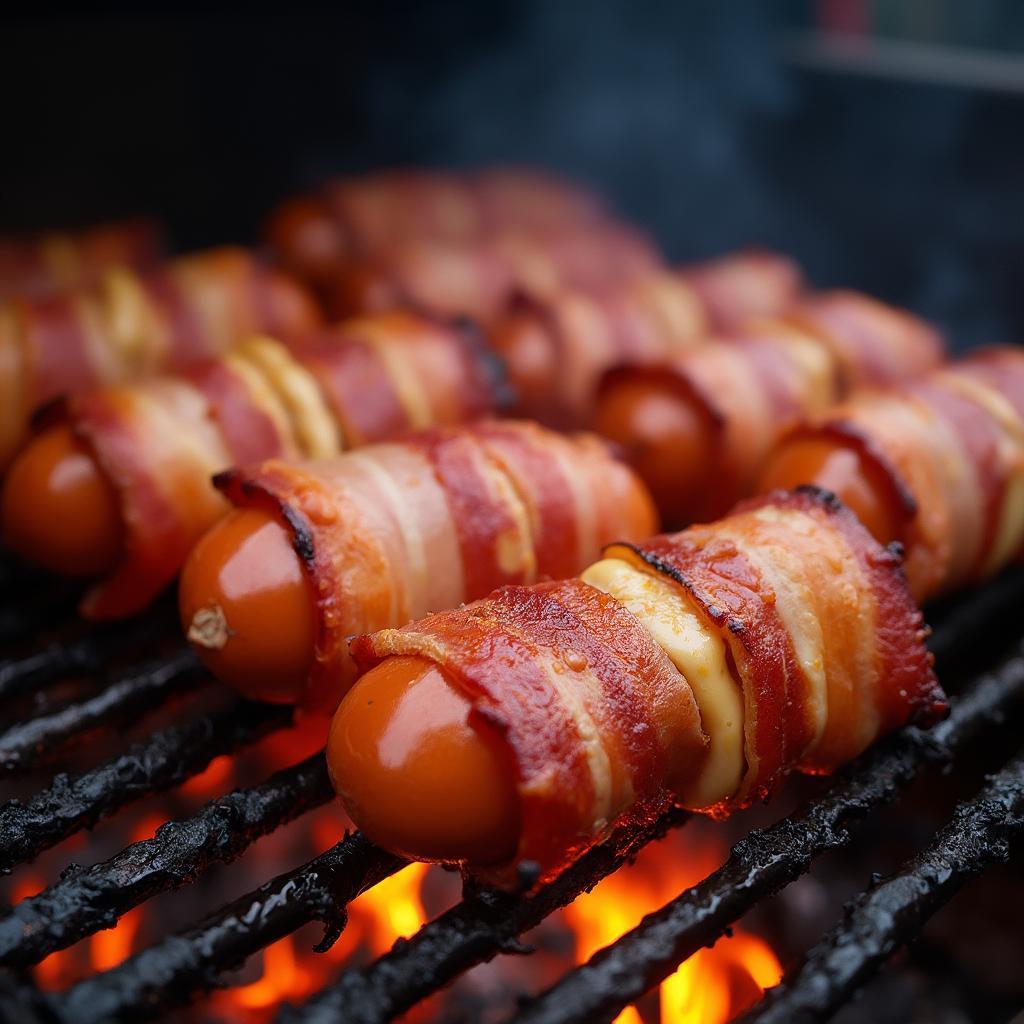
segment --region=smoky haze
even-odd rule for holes
[[[166,218],[180,247],[256,237],[260,218],[274,200],[329,173],[392,164],[471,165],[495,161],[533,162],[563,171],[602,188],[618,208],[651,231],[674,259],[696,259],[750,242],[780,248],[798,257],[818,284],[862,287],[938,319],[962,345],[1024,337],[1024,164],[1024,95],[1014,92],[795,68],[779,43],[789,30],[807,26],[805,4],[603,2],[498,0],[489,4],[352,4],[328,14],[304,12],[253,15],[52,17],[8,23],[0,79],[6,97],[8,159],[0,163],[0,227],[31,227],[149,210]],[[990,5],[985,30],[998,30],[1000,5]]]

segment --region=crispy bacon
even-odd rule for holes
[[[384,438],[414,426],[456,424],[491,410],[493,395],[476,346],[460,334],[404,315],[346,325],[291,348],[263,336],[248,340],[219,359],[201,364],[182,375],[108,387],[70,398],[49,411],[42,423],[63,420],[87,443],[120,496],[126,535],[123,561],[111,578],[100,583],[86,598],[82,612],[93,618],[119,617],[142,609],[177,574],[190,547],[224,510],[224,501],[210,483],[211,475],[233,464],[261,459],[322,456]],[[348,386],[339,386],[347,368],[357,365],[373,368]]]
[[[339,273],[359,264],[376,260],[409,242],[429,242],[468,246],[507,230],[549,233],[574,226],[607,222],[607,214],[589,193],[550,177],[526,170],[494,168],[476,173],[449,173],[407,170],[384,172],[328,182],[318,193],[288,200],[273,214],[268,229],[269,240],[283,264],[317,287],[334,286]]]
[[[784,320],[816,338],[830,348],[845,378],[846,390],[863,385],[882,386],[908,379],[941,362],[945,354],[941,337],[929,324],[906,311],[887,305],[864,294],[845,290],[836,290],[810,295],[786,312]]]
[[[763,318],[707,344],[652,362],[627,362],[605,372],[598,386],[597,404],[614,403],[619,390],[644,380],[653,392],[676,394],[702,414],[714,455],[712,472],[706,480],[679,479],[678,494],[695,496],[678,499],[678,508],[662,510],[668,521],[690,522],[722,515],[739,499],[751,493],[764,460],[782,436],[802,419],[818,416],[845,395],[853,384],[879,380],[891,383],[933,368],[943,355],[932,331],[916,318],[852,293],[827,293],[802,301],[783,317]]]
[[[2,359],[0,389],[18,393],[20,408],[27,411],[53,399],[100,385],[118,383],[163,371],[179,369],[223,352],[250,332],[270,330],[283,337],[305,333],[318,326],[319,316],[308,295],[297,285],[277,271],[262,266],[245,250],[225,248],[184,257],[142,274],[123,266],[111,268],[92,286],[40,302],[14,301],[0,315],[0,348],[17,352],[17,359]],[[0,440],[0,466],[9,459],[27,427],[25,414],[6,418]]]
[[[156,263],[162,248],[161,233],[154,223],[143,219],[96,226],[75,232],[49,232],[33,236],[0,238],[0,301],[17,296],[28,299],[44,299],[92,283],[108,268],[115,266],[143,269]]]
[[[439,608],[449,608],[482,595],[500,585],[530,583],[557,574],[574,574],[598,555],[601,545],[619,536],[641,537],[655,527],[654,512],[641,485],[602,443],[591,437],[566,438],[529,423],[507,421],[413,433],[394,443],[375,445],[331,459],[304,463],[267,462],[222,473],[216,483],[235,505],[269,508],[294,535],[317,598],[320,621],[316,663],[308,688],[308,704],[333,709],[353,675],[347,644],[352,635],[401,624]]]
[[[804,290],[803,274],[795,262],[782,254],[756,249],[747,249],[699,264],[681,268],[678,272],[698,293],[711,329],[715,331],[727,331],[737,329],[752,318],[774,316],[791,306]]]
[[[788,770],[828,771],[856,755],[876,737],[911,720],[928,722],[946,709],[925,647],[923,622],[906,589],[897,554],[882,549],[847,510],[823,492],[806,489],[756,499],[719,522],[637,544],[614,544],[605,554],[671,584],[658,600],[678,602],[696,613],[705,631],[727,647],[743,697],[746,770],[738,790],[706,811],[722,814],[768,794]],[[519,790],[522,827],[517,857],[498,868],[466,865],[473,874],[498,884],[515,884],[518,866],[534,862],[543,880],[625,818],[646,816],[681,796],[705,760],[708,744],[692,688],[638,616],[615,598],[578,579],[533,587],[507,586],[483,601],[354,640],[351,651],[362,671],[390,656],[413,654],[437,663],[472,702],[471,722],[509,750]]]
[[[714,457],[712,474],[707,481],[679,480],[680,493],[695,493],[695,501],[684,521],[708,519],[724,514],[739,498],[750,493],[761,465],[778,438],[804,415],[823,410],[838,397],[839,375],[827,352],[807,337],[785,330],[733,335],[653,365],[623,365],[608,372],[601,381],[598,402],[613,401],[615,390],[642,379],[653,389],[680,395],[684,401],[701,411]]]
[[[615,365],[658,365],[701,347],[720,326],[783,310],[797,294],[800,279],[785,258],[752,251],[682,272],[656,268],[599,289],[561,289],[550,296],[523,297],[491,334],[495,345],[508,364],[511,386],[521,394],[518,408],[521,413],[566,429],[589,422],[602,375]],[[546,366],[538,380],[537,357],[524,358],[526,346],[538,344],[535,334],[525,339],[516,327],[531,321],[541,326]],[[791,328],[776,333],[794,334]]]
[[[657,270],[660,261],[652,244],[637,231],[618,224],[590,224],[551,231],[504,230],[496,236],[469,243],[423,238],[406,239],[371,259],[340,268],[322,292],[327,309],[338,317],[401,308],[447,317],[468,317],[485,326],[501,315],[515,298],[550,299],[564,289],[600,290]]]
[[[912,592],[920,600],[991,575],[1017,555],[1024,540],[1024,352],[1008,347],[983,351],[899,388],[858,394],[816,421],[795,427],[782,444],[818,437],[827,438],[856,450],[887,485],[884,497],[903,530],[899,538],[906,548],[906,569]]]

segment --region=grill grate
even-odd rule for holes
[[[953,817],[921,854],[911,860],[903,869],[853,901],[844,918],[808,956],[798,973],[767,996],[762,1006],[743,1019],[749,1024],[790,1024],[815,1021],[829,1017],[858,990],[895,950],[918,934],[925,922],[968,881],[991,865],[1008,860],[1010,842],[1024,832],[1024,754],[996,774],[977,797],[958,806]]]
[[[13,725],[0,735],[0,769],[10,776],[37,770],[42,762],[50,760],[72,741],[81,740],[90,733],[103,728],[110,729],[128,726],[160,707],[164,702],[190,688],[208,684],[208,680],[191,651],[183,650],[172,656],[149,665],[83,700]]]
[[[60,993],[39,993],[21,969],[113,923],[123,914],[156,895],[189,885],[215,864],[230,863],[255,841],[332,797],[323,760],[318,754],[251,787],[236,790],[90,868],[71,867],[55,884],[0,918],[0,1019],[55,1022],[130,1021],[153,1018],[197,998],[252,954],[312,921],[326,926],[320,950],[329,947],[345,925],[347,903],[405,864],[357,834],[123,962]],[[951,717],[927,734],[911,727],[870,751],[794,814],[739,841],[724,865],[521,1009],[517,1022],[606,1021],[674,971],[683,959],[721,935],[751,908],[807,871],[816,856],[847,843],[851,827],[903,791],[925,766],[948,764],[968,741],[986,734],[1024,695],[1024,652],[1021,646],[992,674],[976,678],[954,703]],[[911,940],[961,882],[1007,854],[1008,841],[1023,829],[1024,758],[998,772],[975,799],[965,802],[927,848],[891,878],[856,899],[846,917],[809,955],[803,966],[750,1016],[758,1020],[824,1020],[902,943]],[[503,952],[527,952],[519,937],[623,864],[649,841],[688,820],[684,812],[620,830],[531,896],[468,890],[463,901],[365,968],[350,971],[301,1006],[283,1010],[287,1022],[391,1020],[474,966]],[[291,724],[288,710],[236,700],[217,710],[193,714],[185,723],[162,728],[101,765],[77,775],[59,774],[44,792],[0,807],[0,870],[8,870],[126,805],[197,775],[212,761]],[[13,777],[49,763],[89,735],[136,723],[186,690],[202,690],[208,682],[190,654],[178,650],[121,676],[88,696],[8,726],[0,736],[0,767]],[[932,643],[947,683],[958,662],[1005,638],[1024,590],[1024,573],[1016,573],[943,610]],[[107,628],[62,642],[49,639],[25,656],[0,662],[0,711],[18,703],[30,689],[56,684],[69,674],[101,673],[121,647],[118,630]],[[0,565],[5,604],[17,587],[18,571]],[[132,636],[137,645],[160,632],[145,625]],[[1,617],[14,621],[22,610],[13,608]],[[22,620],[34,621],[35,603]]]
[[[608,1019],[674,972],[681,961],[718,938],[760,900],[771,895],[807,871],[816,857],[848,842],[852,825],[907,787],[927,762],[948,762],[962,744],[1002,717],[1009,704],[1024,697],[1024,658],[1018,652],[995,675],[983,678],[954,704],[949,718],[928,733],[911,727],[874,748],[838,777],[825,794],[771,827],[753,832],[736,846],[724,866],[653,915],[536,1000],[518,1019],[525,1024],[561,1024]]]

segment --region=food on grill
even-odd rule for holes
[[[560,436],[529,422],[489,421],[472,426],[425,431],[325,460],[289,463],[274,460],[220,474],[216,484],[238,508],[202,538],[186,562],[180,589],[181,616],[188,636],[215,673],[250,696],[333,711],[354,673],[347,642],[353,635],[404,623],[425,614],[483,596],[496,587],[576,574],[612,539],[644,537],[657,527],[653,507],[642,483],[610,453],[605,443],[589,435]]]
[[[460,862],[474,874],[499,885],[548,876],[623,820],[651,817],[672,803],[720,816],[767,795],[790,769],[827,772],[854,757],[880,735],[911,720],[928,721],[944,711],[944,698],[932,672],[921,615],[909,597],[897,554],[880,546],[848,510],[826,493],[810,488],[753,499],[723,520],[638,544],[616,543],[578,579],[502,588],[480,602],[356,639],[351,650],[364,674],[349,691],[335,716],[327,749],[332,778],[353,820],[379,844],[415,858]]]
[[[49,232],[23,237],[0,237],[0,301],[16,296],[35,299],[45,298],[95,281],[105,269],[115,266],[145,268],[156,262],[161,250],[160,232],[151,221],[135,220],[101,225],[74,232]]]
[[[981,351],[899,388],[860,393],[813,422],[794,428],[768,460],[762,475],[762,488],[814,482],[838,494],[883,544],[897,539],[906,550],[906,570],[912,593],[921,600],[992,575],[1019,555],[1024,544],[1024,351],[1009,346]]]
[[[504,232],[551,236],[561,231],[610,223],[610,218],[599,202],[585,190],[531,170],[498,168],[471,173],[398,170],[339,179],[328,183],[315,194],[296,197],[283,203],[272,216],[268,228],[269,242],[283,264],[305,280],[330,290],[342,271],[387,255],[403,244],[415,241],[473,245]]]
[[[227,467],[266,458],[323,457],[408,430],[463,422],[492,410],[494,394],[490,360],[469,336],[408,314],[397,313],[355,321],[286,345],[265,336],[254,336],[223,356],[174,376],[162,376],[82,393],[49,410],[48,423],[12,464],[3,492],[2,517],[6,543],[25,557],[58,573],[106,576],[85,598],[82,612],[93,619],[119,617],[142,609],[177,574],[191,545],[226,509],[226,503],[210,482],[211,475]]]
[[[793,302],[801,289],[800,272],[791,261],[774,253],[742,252],[684,270],[657,269],[599,290],[561,290],[545,298],[522,301],[487,332],[493,346],[506,362],[511,385],[518,398],[517,412],[563,428],[586,424],[591,415],[598,382],[603,372],[620,362],[657,363],[698,346],[713,331],[729,328],[753,318],[779,313]]]
[[[660,270],[660,260],[651,243],[635,229],[618,223],[601,223],[544,233],[507,230],[469,244],[420,238],[406,239],[377,257],[336,271],[330,285],[319,288],[327,309],[336,317],[399,308],[424,311],[440,316],[473,318],[480,326],[494,323],[516,299],[550,300],[566,288],[599,291]]]
[[[651,489],[666,524],[675,526],[724,514],[735,501],[753,492],[758,472],[775,442],[800,419],[820,412],[858,386],[887,384],[916,377],[940,363],[944,353],[938,335],[920,319],[859,294],[839,291],[809,296],[779,316],[754,321],[718,341],[649,365],[623,365],[607,372],[599,387],[591,426],[622,446],[625,455]]]
[[[32,410],[58,396],[183,366],[220,353],[247,334],[263,330],[284,336],[312,330],[321,320],[309,295],[297,284],[279,272],[263,266],[244,250],[226,247],[177,259],[143,274],[124,267],[109,268],[94,286],[36,303],[17,299],[0,308],[0,468],[4,466],[24,436]]]

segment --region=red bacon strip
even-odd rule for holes
[[[225,248],[181,258],[141,275],[119,266],[93,285],[47,301],[33,303],[17,300],[0,320],[0,347],[18,350],[18,361],[2,359],[0,391],[17,391],[26,411],[60,396],[186,366],[219,354],[252,332],[273,331],[284,338],[309,332],[319,324],[319,315],[307,294],[288,278],[260,264],[245,250]],[[6,419],[0,439],[0,466],[8,460],[23,437],[27,424],[24,417]]]
[[[602,408],[615,408],[620,393],[643,381],[652,393],[675,397],[700,413],[708,435],[706,443],[715,456],[701,469],[708,479],[693,479],[681,470],[675,492],[656,494],[667,522],[686,523],[722,515],[739,499],[751,493],[764,461],[782,436],[803,419],[823,414],[828,407],[843,398],[853,383],[880,380],[891,383],[933,368],[942,357],[933,332],[917,319],[854,294],[829,293],[803,301],[785,316],[753,322],[744,330],[723,336],[716,344],[704,345],[654,362],[621,364],[605,373],[598,386],[595,422],[602,422]]]
[[[719,262],[683,273],[656,268],[599,289],[561,289],[549,296],[536,295],[523,300],[489,333],[493,344],[506,361],[513,390],[519,394],[518,412],[563,428],[589,423],[602,375],[618,364],[658,365],[701,347],[719,324],[746,321],[755,316],[780,312],[792,302],[800,283],[789,271],[792,266],[783,258],[761,253],[740,253]],[[789,326],[779,333],[793,334]]]
[[[581,225],[606,222],[607,216],[593,197],[578,188],[532,171],[496,168],[473,174],[443,173],[410,170],[385,172],[329,182],[319,193],[286,201],[272,216],[268,229],[269,240],[284,265],[318,287],[332,286],[340,272],[365,261],[377,259],[410,240],[470,246],[509,229],[527,233],[552,232]]]
[[[396,443],[373,446],[329,460],[292,464],[273,461],[220,474],[217,484],[235,505],[268,508],[293,532],[317,598],[320,618],[317,663],[309,683],[309,704],[333,708],[353,676],[346,643],[352,635],[407,622],[435,608],[452,607],[505,584],[530,583],[558,573],[576,573],[597,556],[602,545],[619,536],[640,537],[654,527],[654,512],[639,482],[593,437],[564,438],[530,423],[508,422],[414,433]]]
[[[886,482],[884,499],[889,501],[894,518],[904,526],[900,539],[906,548],[906,568],[912,592],[920,600],[985,577],[1007,564],[1019,551],[1024,538],[1024,353],[1008,347],[984,352],[932,373],[925,380],[890,390],[857,395],[819,419],[793,429],[781,443],[785,445],[815,438],[828,439],[857,451],[872,468],[873,478]]]
[[[212,474],[239,462],[278,457],[293,458],[310,454],[308,431],[317,425],[299,422],[310,410],[288,406],[288,379],[298,378],[320,396],[323,411],[338,433],[318,438],[323,445],[354,447],[404,431],[413,425],[458,423],[491,409],[492,393],[475,346],[459,334],[404,316],[370,324],[352,324],[318,336],[308,353],[301,343],[291,352],[277,345],[280,366],[262,364],[244,348],[178,376],[110,387],[75,396],[49,412],[45,422],[61,419],[86,441],[120,497],[125,523],[126,543],[122,563],[111,578],[100,583],[87,597],[82,612],[93,618],[116,618],[142,609],[176,576],[190,547],[224,510],[224,501],[210,483]],[[357,364],[369,369],[350,391],[338,387],[347,369]],[[405,388],[396,384],[396,375],[404,375]],[[361,339],[372,333],[372,344]],[[409,393],[409,380],[418,390]]]
[[[836,290],[809,296],[787,312],[784,319],[818,339],[830,348],[845,378],[845,389],[866,385],[882,386],[913,377],[921,371],[941,363],[945,354],[941,337],[930,325],[908,312],[887,305],[860,293]]]
[[[708,812],[723,813],[768,794],[784,773],[796,769],[827,771],[854,756],[879,735],[912,720],[926,722],[943,713],[946,703],[932,672],[921,616],[907,593],[897,556],[881,548],[848,511],[822,492],[807,489],[791,494],[779,493],[748,503],[722,521],[638,544],[615,544],[606,553],[671,582],[679,601],[697,613],[706,631],[727,645],[744,698],[746,771],[740,790]],[[472,702],[471,723],[511,755],[520,797],[521,835],[515,860],[498,868],[466,865],[472,873],[496,884],[515,884],[518,867],[533,862],[544,880],[625,818],[646,816],[678,798],[704,763],[707,742],[692,689],[642,623],[620,601],[578,580],[530,587],[507,587],[463,608],[356,639],[351,652],[364,672],[388,656],[413,654],[437,663]]]
[[[78,232],[48,233],[19,238],[0,238],[0,302],[17,296],[28,299],[43,299],[92,283],[109,267],[120,266],[141,269],[154,265],[163,247],[159,229],[151,221],[135,220],[96,226]]]

